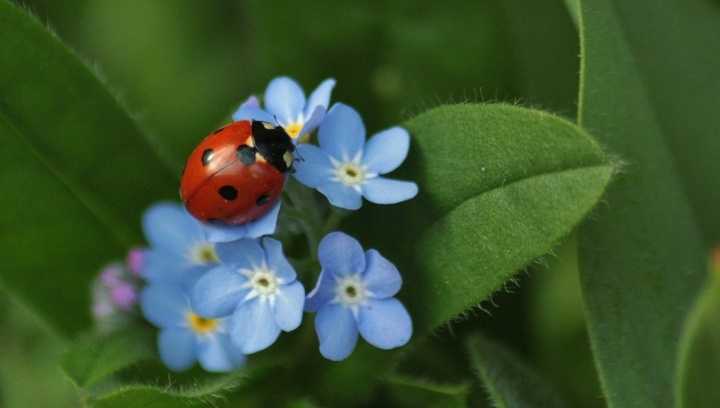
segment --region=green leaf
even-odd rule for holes
[[[516,63],[513,70],[515,74],[514,80],[525,103],[555,112],[574,117],[576,112],[579,77],[579,41],[576,30],[566,8],[557,0],[507,0],[500,2],[507,10],[506,17],[513,42],[511,47]]]
[[[679,176],[706,242],[711,245],[720,240],[720,188],[709,188],[708,181],[720,175],[720,138],[717,133],[720,128],[720,74],[720,3],[716,0],[650,0],[632,1],[614,0],[609,2],[609,16],[620,28],[623,41],[633,61],[634,69],[655,114],[657,126],[662,132],[674,158]]]
[[[575,26],[579,28],[580,10],[580,0],[563,0]]]
[[[388,378],[387,384],[388,390],[392,398],[393,406],[410,407],[429,407],[446,408],[455,407],[459,408],[468,406],[467,401],[471,385],[470,383],[451,385],[433,383],[425,380],[399,375],[393,375]]]
[[[609,150],[620,155],[625,162],[625,167],[608,190],[606,202],[592,218],[583,225],[580,235],[581,284],[583,289],[589,332],[602,384],[610,406],[654,407],[669,406],[674,399],[673,384],[679,338],[688,311],[702,283],[705,264],[698,230],[692,219],[689,204],[680,185],[660,122],[661,112],[655,110],[638,63],[645,53],[629,43],[625,34],[630,29],[619,16],[621,0],[586,0],[581,3],[582,21],[581,31],[583,54],[579,121],[583,127],[592,131]],[[654,2],[647,2],[647,10],[660,7]],[[654,42],[646,47],[663,47],[662,43]]]
[[[99,381],[119,370],[142,360],[155,356],[155,347],[154,334],[148,330],[136,329],[123,332],[117,332],[89,337],[77,343],[62,356],[60,363],[64,372],[78,388],[87,390]]]
[[[554,383],[568,405],[586,408],[598,408],[607,406],[597,379],[597,372],[588,336],[580,284],[578,261],[578,243],[576,230],[549,254],[543,257],[543,261],[532,268],[528,277],[523,279],[521,290],[531,295],[525,306],[527,310],[524,317],[528,323],[530,332],[528,345],[535,365],[546,374],[548,380]]]
[[[691,408],[716,407],[720,398],[720,388],[717,384],[720,373],[720,312],[720,275],[716,269],[715,275],[705,287],[691,315],[681,343],[677,383],[678,389],[678,407]]]
[[[134,407],[173,408],[207,406],[212,406],[224,398],[223,395],[240,384],[241,374],[233,373],[204,379],[198,383],[176,390],[145,385],[136,385],[127,387],[100,397],[89,399],[87,406],[97,408],[116,408]]]
[[[501,345],[477,335],[468,341],[468,348],[471,359],[479,377],[496,407],[502,408],[565,407],[565,403],[553,392],[549,384],[517,356]]]
[[[168,380],[170,384],[160,384],[161,380],[150,375],[150,384],[139,383],[142,378],[135,373],[129,375],[131,379],[116,377],[111,382],[111,377],[127,368],[156,357],[155,347],[155,331],[145,328],[136,328],[126,331],[90,336],[79,341],[62,356],[60,363],[64,372],[79,389],[88,407],[126,407],[130,406],[175,407],[196,406],[201,403],[210,403],[222,397],[223,393],[237,386],[241,377],[246,375],[241,372],[213,375],[205,375],[201,381],[191,377],[183,380],[178,376]],[[141,365],[146,370],[152,371],[151,366]]]
[[[406,203],[363,211],[359,234],[363,235],[393,261],[397,262],[405,279],[400,296],[407,300],[416,325],[428,330],[441,325],[488,297],[519,270],[550,249],[553,244],[580,222],[601,196],[613,170],[594,141],[573,124],[547,113],[508,105],[467,105],[442,106],[417,116],[405,124],[413,137],[409,158],[398,177],[417,180],[420,190],[418,197]],[[386,225],[393,219],[392,228],[362,229],[362,225]]]
[[[17,292],[39,312],[66,333],[74,333],[89,326],[89,281],[99,268],[114,257],[119,258],[127,247],[142,242],[139,219],[144,208],[159,197],[176,197],[177,179],[168,171],[137,127],[93,73],[39,23],[5,0],[0,2],[0,83],[0,142],[3,148],[0,154],[0,231],[0,257],[4,263],[0,279],[10,288]]]

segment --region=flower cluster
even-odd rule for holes
[[[139,297],[140,278],[142,258],[142,251],[138,249],[129,250],[125,263],[113,262],[103,267],[92,285],[91,295],[92,299],[92,315],[100,331],[111,331],[117,328],[122,327],[137,319],[137,308]]]
[[[374,249],[365,251],[357,240],[342,232],[331,232],[336,226],[326,224],[309,229],[326,236],[306,240],[320,243],[305,260],[288,259],[276,234],[282,235],[284,226],[278,226],[279,202],[258,220],[237,226],[198,222],[179,204],[164,202],[151,206],[144,215],[142,225],[150,247],[142,252],[141,276],[147,282],[138,298],[145,318],[160,329],[158,340],[159,355],[169,368],[180,371],[198,363],[207,371],[227,371],[243,366],[247,355],[269,348],[283,332],[293,331],[302,324],[303,312],[316,313],[314,321],[321,355],[336,362],[351,355],[359,336],[380,349],[392,349],[406,344],[412,335],[412,322],[405,308],[395,297],[402,285],[402,279],[396,266]],[[262,106],[258,97],[252,96],[233,115],[234,121],[253,120],[275,123],[283,127],[296,145],[293,177],[299,182],[294,188],[309,187],[324,195],[331,206],[347,210],[359,210],[364,199],[377,204],[393,204],[413,198],[419,191],[414,182],[389,179],[383,176],[399,167],[408,154],[410,138],[406,130],[395,126],[366,139],[365,127],[359,114],[351,107],[338,102],[330,108],[330,97],[336,81],[327,79],[307,98],[298,84],[290,78],[280,77],[271,81],[266,90]],[[317,277],[315,288],[307,295],[302,279]],[[302,211],[295,207],[292,216],[302,218]],[[308,143],[317,129],[317,145]]]

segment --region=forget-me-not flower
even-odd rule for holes
[[[261,241],[254,239],[243,239],[233,242],[216,244],[216,251],[223,264],[212,269],[202,276],[195,285],[192,296],[192,304],[194,309],[203,316],[217,318],[232,316],[230,335],[233,342],[243,353],[247,354],[263,350],[275,342],[281,331],[291,331],[297,328],[301,323],[305,293],[303,286],[296,278],[296,273],[283,254],[281,242],[267,237]]]
[[[347,358],[354,350],[359,333],[369,344],[382,349],[390,349],[404,345],[409,341],[412,333],[412,323],[408,313],[402,304],[394,297],[402,285],[402,279],[396,267],[376,251],[372,249],[364,252],[360,244],[353,238],[341,232],[334,232],[327,235],[319,244],[318,255],[322,269],[317,285],[307,298],[304,310],[317,313],[315,324],[320,343],[320,352],[326,358],[337,361]]]
[[[163,281],[184,284],[188,284],[205,272],[220,262],[215,252],[214,244],[208,241],[199,221],[192,217],[181,205],[167,202],[163,202],[152,205],[143,215],[142,227],[150,246],[143,254],[141,276],[150,282],[158,282]]]
[[[242,366],[246,359],[241,351],[232,344],[228,333],[229,319],[216,319],[201,317],[191,308],[188,288],[178,284],[167,282],[149,284],[141,293],[141,307],[144,315],[151,323],[160,328],[158,339],[158,348],[160,356],[166,366],[175,371],[185,371],[198,362],[205,370],[213,372],[226,372]]]
[[[319,147],[307,144],[298,145],[298,155],[304,159],[295,162],[296,171],[294,175],[302,184],[316,189],[326,196],[331,204],[337,207],[351,210],[360,209],[363,197],[376,204],[392,204],[413,198],[418,192],[417,183],[388,179],[380,176],[397,168],[406,158],[409,148],[409,134],[405,129],[398,127],[390,128],[375,135],[366,143],[365,138],[366,134],[364,125],[359,114],[351,107],[338,103],[332,107],[319,127],[318,134]]]
[[[258,99],[252,95],[233,115],[233,121],[253,119],[281,125],[290,136],[296,141],[315,130],[323,119],[328,108],[332,90],[335,85],[335,79],[327,79],[318,86],[307,99],[300,85],[289,77],[278,77],[271,81],[265,91],[264,100],[265,110],[261,109]]]

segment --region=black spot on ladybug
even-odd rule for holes
[[[259,196],[256,201],[256,205],[259,207],[262,206],[268,202],[270,198],[270,196],[266,194]]]
[[[243,165],[247,166],[252,165],[255,161],[256,149],[247,145],[240,145],[237,149],[236,154],[240,160]]]
[[[218,191],[218,192],[224,199],[229,200],[231,201],[236,199],[238,195],[238,192],[236,188],[232,186],[228,185],[223,185],[225,186],[220,187]]]
[[[214,153],[213,149],[207,149],[203,151],[202,156],[202,164],[203,166],[207,166],[212,159],[214,155]]]
[[[219,219],[215,218],[211,218],[207,220],[208,223],[217,226],[227,226],[227,223]]]

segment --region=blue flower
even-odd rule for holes
[[[191,307],[188,289],[178,284],[164,282],[149,285],[142,290],[140,298],[143,314],[151,323],[160,328],[158,339],[158,346],[160,357],[168,368],[177,371],[187,370],[197,362],[207,371],[216,372],[226,372],[242,366],[245,361],[245,355],[231,343],[228,333],[229,319],[213,319],[201,317]]]
[[[333,206],[353,210],[361,207],[363,197],[372,202],[379,204],[391,204],[407,200],[414,197],[418,191],[417,185],[411,182],[388,179],[380,176],[397,168],[406,158],[409,148],[409,135],[406,130],[399,127],[390,128],[375,135],[366,143],[365,138],[365,129],[360,116],[354,109],[339,103],[333,106],[327,114],[318,131],[319,148],[308,144],[298,145],[298,156],[304,158],[293,163],[296,169],[294,176],[303,184],[316,189],[326,196]]]
[[[224,264],[214,268],[201,277],[194,287],[192,298],[192,305],[201,315],[214,318],[219,318],[232,315],[230,334],[232,341],[243,353],[247,354],[263,350],[275,342],[281,331],[290,331],[296,329],[301,323],[305,293],[302,283],[296,280],[296,273],[283,254],[280,241],[265,237],[262,241],[262,247],[257,239],[244,239],[229,243],[216,244],[216,252]]]
[[[317,285],[307,298],[304,310],[317,313],[315,324],[320,343],[320,351],[323,356],[331,360],[338,361],[347,358],[354,350],[359,333],[369,344],[382,349],[390,349],[404,345],[409,341],[412,333],[412,323],[408,313],[402,304],[393,297],[399,290],[402,284],[402,279],[396,267],[375,250],[363,251],[361,245],[353,238],[341,232],[334,232],[327,235],[319,245],[318,254],[322,269]]]
[[[203,273],[219,263],[213,244],[208,240],[200,222],[191,216],[181,205],[167,202],[160,202],[147,209],[143,216],[142,222],[143,230],[150,246],[143,254],[141,275],[149,282],[170,282],[188,285]]]
[[[322,82],[307,100],[301,87],[292,79],[288,77],[279,77],[272,80],[266,89],[264,98],[265,110],[261,109],[258,99],[254,96],[248,99],[233,115],[234,121],[253,119],[281,125],[294,140],[300,140],[302,136],[307,135],[317,128],[324,117],[329,104],[331,93],[335,85],[335,79],[328,79]]]

